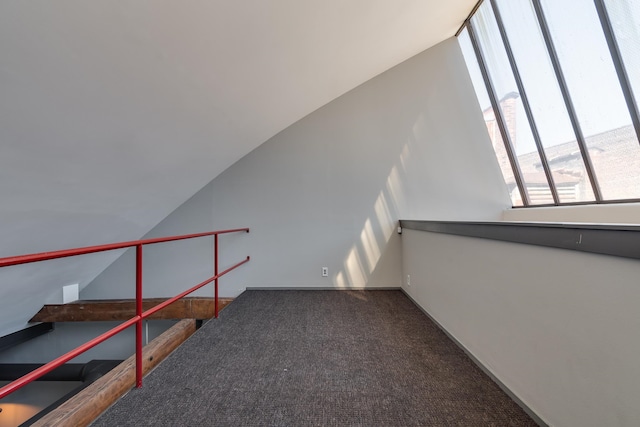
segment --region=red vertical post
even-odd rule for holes
[[[214,234],[214,273],[215,279],[214,283],[215,293],[214,299],[215,309],[215,318],[218,318],[219,309],[218,302],[218,267],[219,269],[218,262],[218,234]]]
[[[142,346],[143,338],[142,331],[143,321],[142,317],[143,309],[142,301],[143,297],[142,282],[142,245],[138,244],[136,247],[136,315],[138,316],[138,320],[136,323],[136,387],[138,388],[142,387],[143,366],[142,361]]]

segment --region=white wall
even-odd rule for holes
[[[456,40],[452,38],[399,65],[346,94],[284,130],[233,165],[153,230],[153,236],[246,226],[251,228],[251,234],[221,238],[221,247],[230,251],[223,259],[222,268],[251,254],[251,262],[223,280],[223,295],[236,296],[246,287],[385,287],[401,285],[401,262],[400,239],[396,231],[398,218],[441,219],[499,219],[502,211],[509,205],[509,199],[488,139],[474,93]],[[116,262],[81,293],[81,299],[132,295],[133,267],[130,260]],[[189,260],[190,250],[173,252],[169,249],[156,249],[161,255],[147,265],[149,269],[164,268],[178,255],[179,268],[199,270],[204,276],[206,268]],[[149,292],[176,293],[177,287],[161,274],[149,273]],[[323,265],[329,268],[329,278],[320,277]],[[119,288],[128,279],[127,289]]]
[[[638,363],[640,320],[638,309],[640,302],[640,261],[518,244],[410,230],[405,230],[402,235],[403,273],[411,275],[411,285],[402,288],[514,393],[551,426],[640,426],[640,367]]]
[[[150,245],[143,247],[143,298],[159,297],[171,297],[205,280],[213,275],[213,241],[210,236],[196,239]],[[144,237],[149,238],[195,233],[213,230],[213,224],[211,213],[210,183],[162,221]],[[126,253],[114,262],[87,287],[80,294],[81,299],[104,299],[135,298],[135,249],[129,249]],[[190,296],[213,296],[211,288],[206,288]],[[220,243],[224,243],[223,237]]]
[[[241,157],[289,125],[357,85],[434,44],[455,31],[476,0],[382,2],[327,0],[304,2],[285,0],[246,3],[232,0],[175,2],[137,1],[2,1],[0,6],[0,257],[139,239],[197,191]],[[117,258],[119,254],[103,254],[80,260],[45,263],[0,271],[0,336],[25,327],[28,319],[46,302],[58,302],[61,287],[78,282],[81,289]]]

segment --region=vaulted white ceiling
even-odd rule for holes
[[[365,81],[454,34],[477,0],[120,0],[56,0],[2,0],[0,10],[0,257],[5,256],[140,238],[169,213],[241,157],[299,119]],[[112,260],[115,255],[82,266],[68,263],[52,272],[0,271],[0,335],[22,327],[24,321],[60,286],[74,281],[84,285]]]

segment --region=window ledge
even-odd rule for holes
[[[400,220],[400,226],[404,229],[432,232],[526,244],[557,248],[636,259],[640,259],[640,225],[614,224],[567,223],[553,222],[468,222],[444,221]]]

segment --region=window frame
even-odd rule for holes
[[[584,167],[584,171],[595,200],[579,201],[561,201],[559,187],[563,183],[556,183],[547,156],[547,150],[540,135],[527,93],[527,89],[523,83],[521,76],[497,0],[479,0],[456,34],[456,37],[466,30],[469,36],[477,64],[480,70],[499,132],[503,141],[513,176],[521,196],[522,206],[513,205],[513,208],[586,205],[640,202],[640,198],[631,198],[613,199],[604,197],[598,179],[588,148],[586,138],[583,133],[555,47],[553,37],[548,25],[542,3],[538,0],[529,0],[535,13],[534,18],[540,30],[571,125]],[[502,45],[496,48],[504,48],[509,62],[510,70],[516,85],[541,163],[542,170],[547,181],[553,202],[548,204],[533,204],[523,175],[520,163],[502,111],[494,83],[484,55],[473,19],[481,6],[490,9],[497,24]],[[640,145],[640,113],[633,90],[607,9],[605,0],[593,0],[600,24],[616,74],[631,119],[636,141]]]

